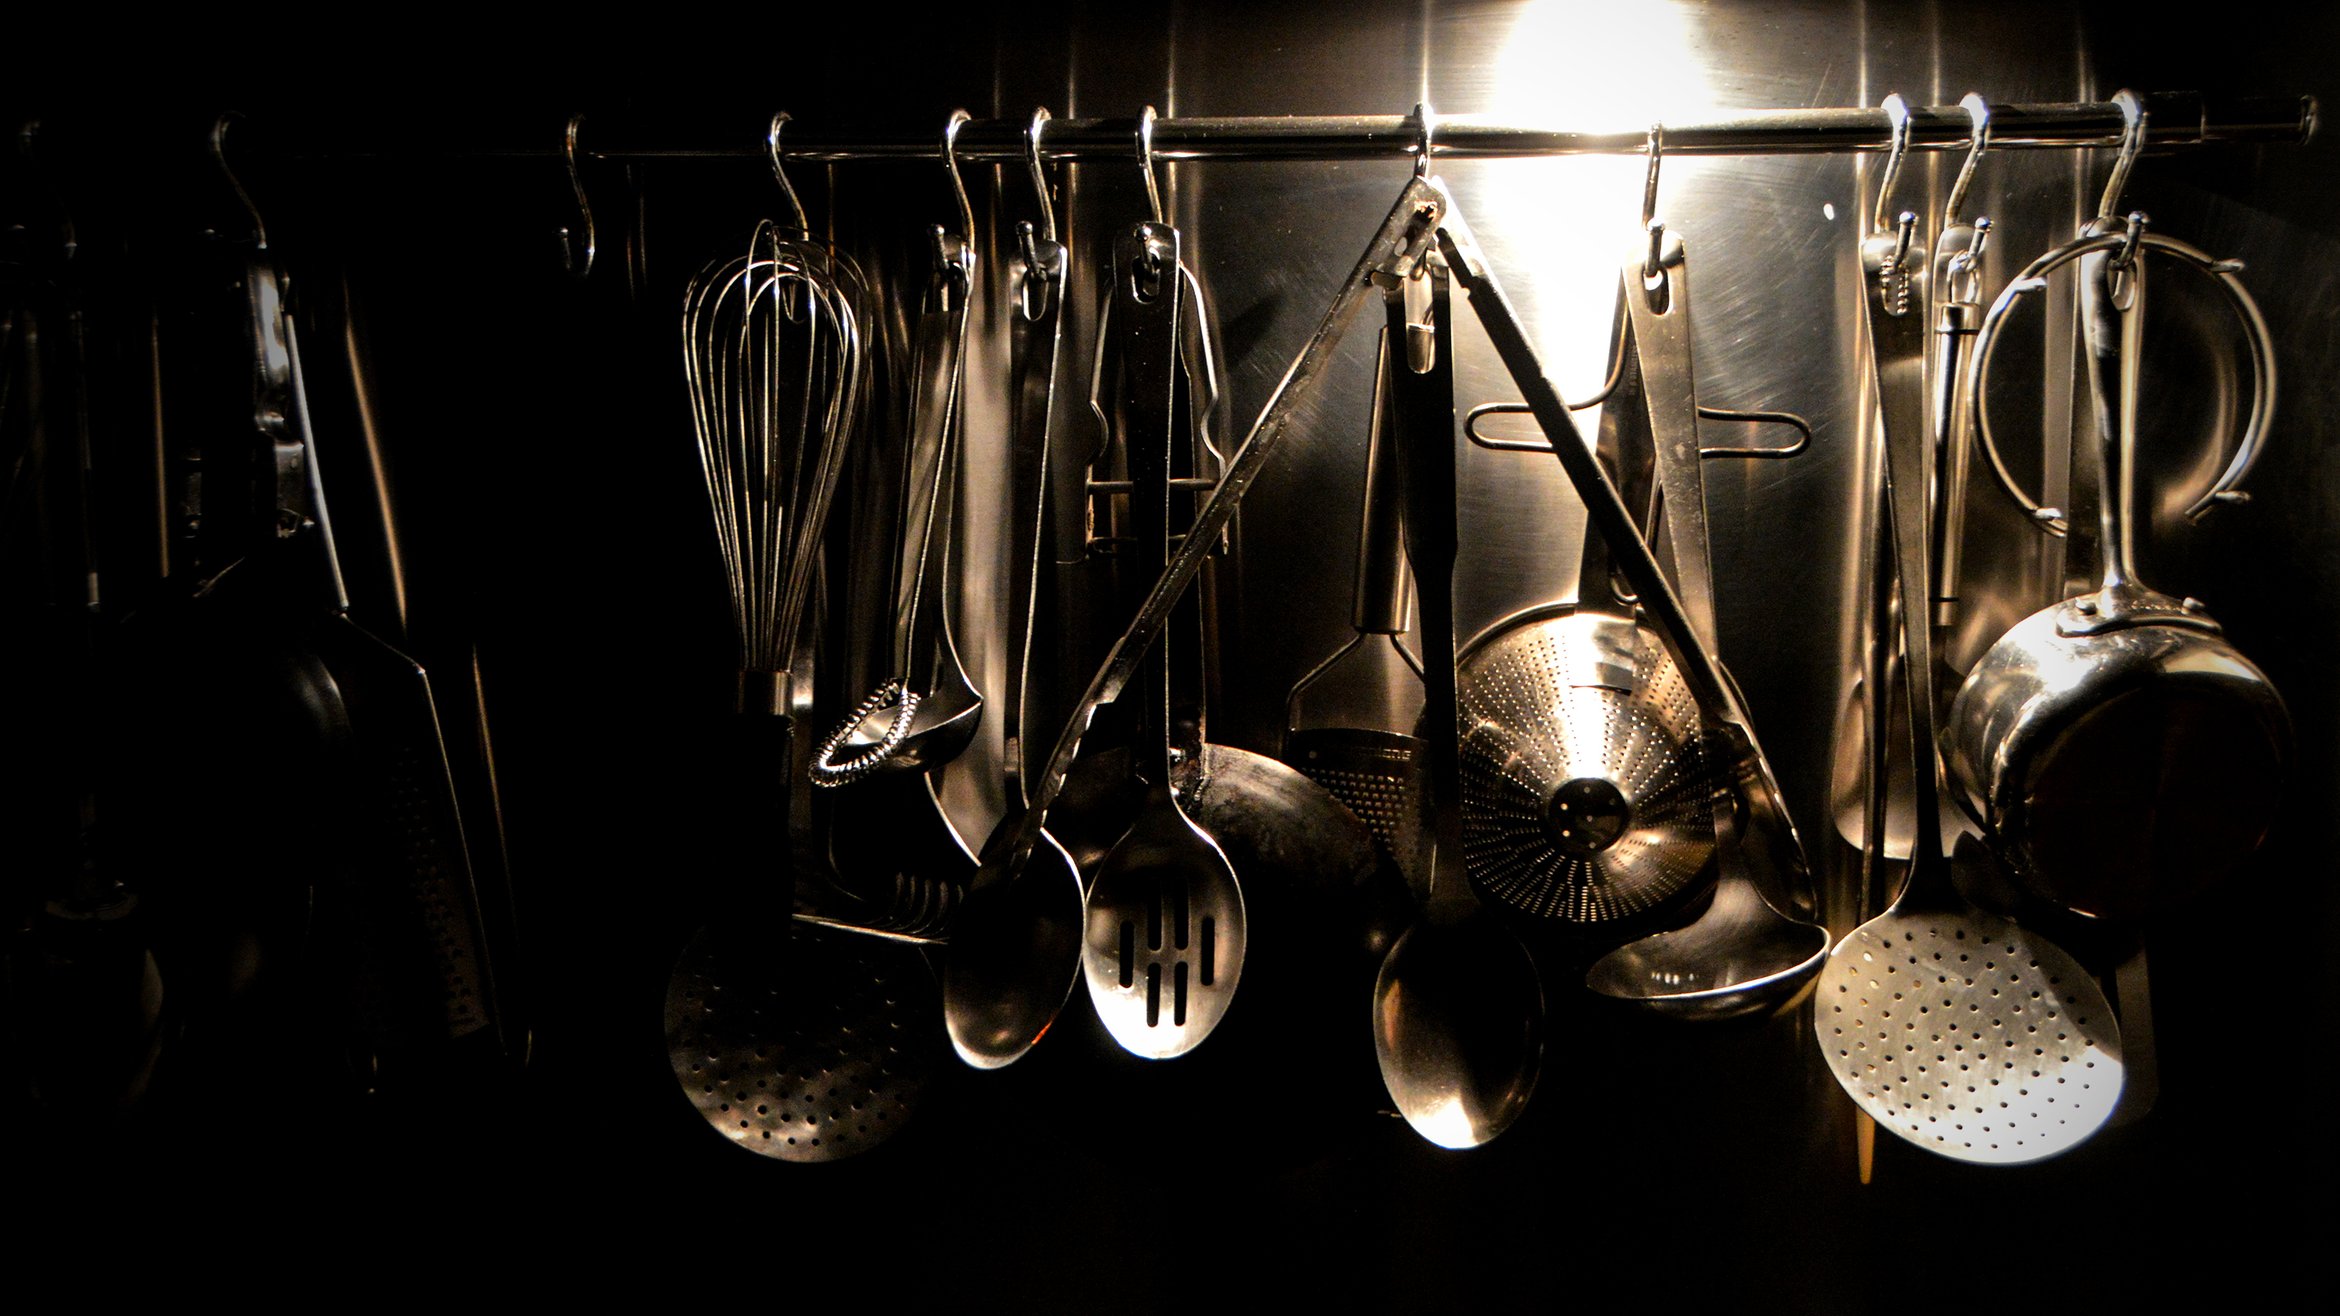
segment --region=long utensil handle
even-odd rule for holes
[[[1352,629],[1362,634],[1395,636],[1407,630],[1411,581],[1404,540],[1405,502],[1408,484],[1404,456],[1396,446],[1394,404],[1385,381],[1403,350],[1403,340],[1385,328],[1376,378],[1382,383],[1375,391],[1360,520],[1352,614]]]
[[[1129,476],[1133,559],[1144,573],[1159,573],[1170,561],[1170,473],[1177,408],[1175,393],[1182,385],[1178,359],[1182,273],[1178,267],[1180,236],[1174,226],[1148,221],[1125,231],[1115,243],[1112,274],[1115,322],[1122,339],[1118,416]],[[1160,640],[1149,646],[1139,672],[1142,679],[1133,760],[1151,785],[1168,788],[1172,773],[1168,641]]]
[[[1408,266],[1422,255],[1449,203],[1441,190],[1421,178],[1409,180],[1287,373],[1279,383],[1135,617],[1113,645],[1075,707],[1032,794],[1032,805],[997,857],[983,865],[986,873],[1002,877],[1021,869],[1043,829],[1046,811],[1059,795],[1097,709],[1117,698],[1135,671],[1140,654],[1154,641],[1287,430],[1358,310],[1375,291],[1374,276]]]
[[[1595,528],[1608,542],[1619,569],[1667,643],[1702,709],[1723,723],[1758,833],[1770,838],[1772,858],[1799,892],[1809,888],[1809,865],[1767,757],[1762,750],[1744,704],[1694,630],[1684,608],[1618,492],[1582,438],[1557,389],[1543,369],[1494,273],[1454,210],[1448,206],[1436,237],[1501,361],[1541,426]]]
[[[965,338],[971,302],[972,272],[947,259],[937,273],[916,327],[913,374],[914,395],[903,480],[902,525],[895,570],[894,674],[914,683],[924,679],[936,620],[924,605],[931,596],[929,574],[939,571],[935,531],[955,445],[951,442],[959,410]]]
[[[1015,575],[1009,582],[1008,631],[1011,670],[1004,695],[1005,773],[1010,794],[1021,800],[1024,790],[1026,740],[1025,705],[1032,664],[1033,618],[1047,538],[1050,438],[1068,265],[1065,247],[1053,240],[1034,238],[1016,276],[1027,287],[1038,285],[1039,295],[1012,298],[1010,340],[1011,416],[1009,556]]]
[[[1451,297],[1445,263],[1433,257],[1386,295],[1389,351],[1388,382],[1395,444],[1404,462],[1406,506],[1403,537],[1419,595],[1419,626],[1430,776],[1431,902],[1465,908],[1472,903],[1462,851],[1461,784],[1453,577],[1459,550]]]

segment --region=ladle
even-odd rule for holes
[[[1394,366],[1391,377],[1396,436],[1406,469],[1405,539],[1418,593],[1426,695],[1424,721],[1431,766],[1431,893],[1419,919],[1397,940],[1380,967],[1373,994],[1374,1041],[1383,1083],[1414,1132],[1438,1146],[1457,1150],[1484,1145],[1508,1129],[1525,1109],[1541,1074],[1545,1008],[1539,976],[1524,946],[1480,905],[1468,882],[1464,858],[1453,592],[1457,548],[1454,372],[1451,306],[1445,262],[1429,255],[1387,295]]]
[[[1087,894],[1082,965],[1092,1002],[1113,1039],[1132,1053],[1158,1060],[1184,1054],[1200,1044],[1225,1015],[1239,981],[1246,941],[1244,901],[1238,879],[1217,842],[1195,825],[1178,800],[1165,637],[1140,669],[1136,766],[1146,785],[1146,796],[1128,830],[1100,864]],[[1130,472],[1133,531],[1142,571],[1157,572],[1169,562],[1169,468],[1174,436],[1181,285],[1179,235],[1170,225],[1146,221],[1125,232],[1115,245],[1112,295],[1124,340],[1120,418]]]
[[[1006,776],[1012,812],[1000,822],[1003,833],[1033,809],[1024,763],[1031,744],[1030,697],[1035,600],[1048,533],[1049,437],[1069,268],[1066,249],[1059,239],[1037,148],[1049,111],[1037,110],[1026,133],[1027,158],[1045,222],[1037,231],[1029,222],[1019,225],[1020,258],[1010,315],[1011,498],[1009,541],[1020,578],[1010,583],[1009,636],[1015,658],[1002,706],[1007,739]],[[1011,898],[963,905],[953,915],[952,951],[945,965],[945,982],[985,982],[1016,974],[1024,964],[1077,959],[1085,887],[1074,861],[1045,829],[1036,838],[1024,880],[1013,885]],[[947,1010],[945,1021],[955,1050],[971,1066],[995,1069],[1015,1053],[1018,1011],[986,1009],[989,998],[962,990],[959,1009]]]
[[[976,268],[973,217],[953,150],[956,133],[969,116],[959,109],[946,127],[943,152],[961,217],[958,233],[936,224],[930,231],[934,261],[914,329],[910,434],[902,474],[901,537],[895,558],[892,674],[815,752],[809,775],[813,785],[834,788],[876,773],[921,773],[955,759],[974,738],[983,704],[957,653],[945,599],[950,519],[944,509],[956,486],[966,341]]]
[[[2097,983],[2068,953],[2031,931],[1971,907],[1957,892],[1944,851],[1934,728],[1932,629],[1928,623],[1928,455],[1922,421],[1923,299],[1913,295],[1910,266],[1915,217],[1904,212],[1893,235],[1878,233],[1863,244],[1863,306],[1883,423],[1887,484],[1894,534],[1916,794],[1911,872],[1901,894],[1883,914],[1859,926],[1831,952],[1818,984],[1816,1039],[1840,1086],[1880,1125],[1916,1145],[1957,1161],[2021,1164],[2065,1152],[2095,1133],[2113,1112],[2123,1082],[2118,1024]]]
[[[1789,999],[1817,971],[1829,947],[1826,929],[1781,914],[1765,900],[1752,875],[1735,803],[1725,800],[1711,811],[1718,863],[1717,889],[1707,909],[1689,926],[1644,937],[1616,949],[1589,968],[1586,985],[1604,995],[1684,1018],[1720,1018],[1755,1012]],[[1691,349],[1686,249],[1679,242],[1665,244],[1654,279],[1642,259],[1629,260],[1623,270],[1628,326],[1634,340],[1676,574],[1694,631],[1688,638],[1711,654],[1719,651],[1711,583]]]
[[[1042,923],[1060,903],[1040,892],[1029,859],[1098,709],[1118,697],[1136,670],[1140,656],[1157,636],[1297,414],[1350,322],[1379,279],[1418,260],[1448,202],[1440,191],[1417,177],[1402,190],[1248,433],[1132,621],[1116,640],[1073,709],[1032,794],[1032,806],[1012,834],[988,848],[954,926],[943,1000],[954,1045],[970,1064],[996,1068],[1025,1055],[1052,1024],[1080,973],[1080,930]]]

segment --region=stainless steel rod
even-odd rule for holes
[[[1419,132],[1411,116],[1176,117],[1155,119],[1151,145],[1156,160],[1355,160],[1411,156],[1418,150]],[[1882,108],[1835,107],[1748,112],[1714,120],[1664,124],[1668,155],[1749,155],[1884,151],[1891,145],[1890,121]],[[2318,104],[2313,96],[2206,97],[2190,92],[2147,94],[2149,149],[2217,142],[2303,142],[2315,129]],[[1433,117],[1433,160],[1643,153],[1647,126],[1618,131],[1584,131],[1477,116]],[[746,124],[717,136],[695,125],[686,136],[597,117],[586,119],[579,146],[593,157],[621,160],[762,157],[767,151],[764,123]],[[942,123],[918,130],[796,118],[785,128],[779,150],[789,162],[939,159]],[[1991,105],[1992,149],[2117,146],[2124,123],[2120,109],[2109,102]],[[548,128],[542,143],[448,143],[445,138],[368,142],[341,136],[306,149],[285,141],[289,155],[427,155],[444,157],[557,156],[561,134]],[[1047,162],[1129,160],[1134,153],[1137,118],[1052,119],[1043,134],[1040,153]],[[955,154],[965,163],[1022,163],[1026,116],[972,120],[956,136]],[[1912,108],[1909,145],[1914,149],[1962,149],[1969,145],[1973,122],[1962,105]]]

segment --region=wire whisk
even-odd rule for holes
[[[712,263],[692,280],[684,299],[682,333],[693,420],[719,546],[731,591],[746,699],[759,678],[787,672],[849,437],[862,418],[868,371],[863,339],[873,311],[867,282],[848,257],[820,243],[788,237],[769,219],[757,225],[745,254]]]

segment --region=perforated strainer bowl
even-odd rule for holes
[[[1843,1087],[1870,1116],[1907,1141],[1955,1160],[2014,1165],[2055,1156],[2076,1146],[2104,1126],[2121,1092],[2123,1075],[2118,1028],[2098,984],[2068,953],[2006,921],[1972,911],[1906,912],[1863,925],[1836,949],[1820,978],[1818,1027],[1825,1055]]]
[[[1701,720],[1695,699],[1656,633],[1604,612],[1535,613],[1506,624],[1466,652],[1458,666],[1465,854],[1472,882],[1482,895],[1534,915],[1581,924],[1607,924],[1664,910],[1693,894],[1714,850],[1715,765],[1701,749]]]
[[[685,948],[670,982],[664,1021],[671,1063],[684,1093],[711,1126],[745,1149],[785,1162],[833,1161],[863,1152],[892,1136],[908,1121],[947,1043],[941,1036],[939,986],[917,947],[795,923],[784,955],[727,953],[721,926],[706,928]]]

